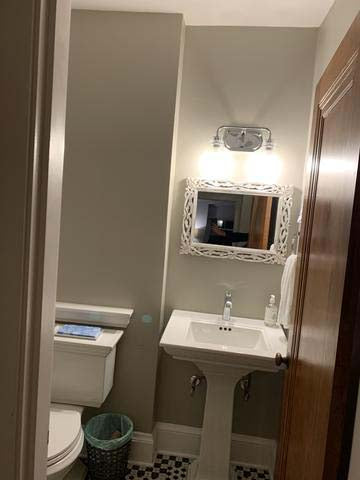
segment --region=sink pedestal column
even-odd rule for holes
[[[232,429],[234,394],[235,387],[238,382],[243,376],[247,375],[250,371],[245,369],[220,366],[200,363],[196,362],[197,366],[202,370],[206,377],[207,381],[207,392],[202,432],[199,459],[191,464],[190,475],[191,480],[229,480],[230,476],[230,460]]]

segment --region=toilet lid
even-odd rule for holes
[[[81,407],[62,405],[52,404],[50,410],[49,432],[48,453],[48,466],[52,465],[67,456],[71,452],[78,442],[81,435],[81,417],[82,409]]]

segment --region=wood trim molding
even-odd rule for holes
[[[315,97],[311,141],[312,148],[307,163],[308,178],[306,180],[303,210],[303,223],[300,236],[295,289],[297,295],[293,313],[293,326],[290,331],[289,342],[290,349],[289,353],[290,367],[286,375],[283,400],[283,410],[279,449],[278,449],[275,473],[276,480],[285,480],[288,448],[290,435],[290,422],[292,415],[294,397],[293,395],[297,368],[302,318],[302,307],[306,288],[306,284],[316,194],[319,172],[319,163],[322,146],[321,142],[325,118],[345,95],[354,86],[355,82],[359,83],[360,79],[355,79],[354,75],[359,59],[358,53],[360,41],[360,14],[359,14],[335,54],[331,62],[317,85]],[[346,439],[339,439],[338,447],[342,452],[340,472],[335,472],[333,466],[327,457],[327,464],[331,465],[332,471],[325,466],[324,478],[330,478],[345,479],[350,455],[352,431],[355,413],[358,383],[360,371],[360,362],[357,363],[357,381],[352,382],[348,405],[345,401],[341,408],[346,410],[347,428]],[[356,326],[355,333],[360,342],[360,326]],[[356,260],[349,257],[348,264]],[[342,63],[344,58],[348,58],[347,64]],[[339,405],[332,405],[334,411]],[[355,208],[360,208],[355,202]],[[355,357],[355,351],[350,353]],[[327,453],[330,451],[327,445]],[[358,261],[360,266],[360,255]]]
[[[321,147],[321,143],[323,124],[323,119],[320,111],[317,106],[319,91],[317,91],[315,98],[314,118],[316,119],[313,126],[312,137],[312,143],[313,147],[312,154],[309,160],[312,164],[312,158],[316,159],[316,168],[313,168],[305,186],[302,227],[300,234],[298,259],[297,260],[295,290],[297,293],[292,315],[293,319],[289,333],[289,350],[290,366],[285,378],[283,402],[283,408],[280,439],[275,470],[275,478],[278,480],[283,480],[285,473],[290,432],[290,424],[292,413],[294,397],[294,389],[295,383],[300,340],[302,317],[303,311],[302,307],[306,288],[306,283],[309,259],[309,250],[311,238],[314,213],[314,199],[316,195]]]
[[[353,205],[344,290],[341,309],[341,318],[333,383],[332,399],[331,399],[324,471],[322,479],[331,480],[339,480],[348,477],[352,446],[360,375],[360,324],[359,320],[360,308],[360,282],[359,278],[360,260],[360,169],[358,169],[356,181],[355,195]],[[352,38],[358,43],[353,46],[354,53],[341,73],[343,89],[347,91],[353,87],[355,91],[354,95],[357,100],[354,104],[353,114],[360,118],[360,71],[359,64],[360,32],[360,13],[355,25],[358,36]],[[352,138],[359,138],[359,127],[357,123],[349,132]]]
[[[357,62],[358,58],[358,50],[357,48],[343,68],[320,100],[319,105],[323,118],[326,118],[348,91],[352,88],[354,81],[354,75]]]

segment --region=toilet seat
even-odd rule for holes
[[[48,466],[48,474],[53,474],[71,464],[76,460],[83,446],[84,437],[81,425],[81,416],[83,408],[77,406],[56,404],[52,404],[50,410],[49,434],[48,453],[47,468]]]

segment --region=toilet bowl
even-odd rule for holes
[[[84,441],[84,436],[81,424],[81,416],[83,408],[79,406],[52,404],[50,410],[49,435],[47,466],[47,480],[62,480],[72,468],[82,449]]]
[[[52,389],[51,396],[52,402],[50,410],[47,474],[47,480],[62,480],[70,472],[82,449],[84,442],[84,436],[81,424],[81,416],[84,407],[100,407],[108,395],[113,385],[116,351],[116,347],[124,331],[109,329],[103,329],[102,334],[95,340],[83,338],[54,337],[54,358],[52,376]],[[59,326],[56,322],[55,329],[55,335]]]

